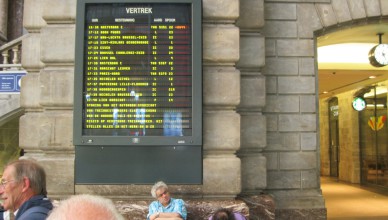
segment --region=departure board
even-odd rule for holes
[[[77,24],[77,33],[83,32],[82,39],[77,38],[76,49],[75,106],[76,110],[74,124],[80,128],[75,128],[75,132],[80,131],[81,143],[92,143],[98,137],[173,137],[171,143],[180,144],[193,144],[200,135],[201,125],[201,115],[202,96],[201,87],[201,50],[193,46],[195,42],[202,43],[194,33],[201,26],[193,21],[193,5],[191,1],[153,2],[142,1],[138,2],[119,1],[115,3],[98,1],[91,1],[82,8],[83,22]],[[162,139],[156,139],[150,142],[146,139],[136,138],[130,138],[131,143],[157,143]]]

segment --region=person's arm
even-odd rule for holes
[[[175,212],[171,213],[159,213],[159,216],[155,219],[157,220],[161,220],[165,219],[172,220],[182,220],[182,218],[180,214]]]
[[[172,211],[173,212],[157,212],[155,209],[155,213],[151,211],[151,207],[152,203],[150,206],[150,211],[148,215],[149,216],[149,220],[186,220],[187,216],[187,212],[185,206],[184,201],[180,199],[173,199],[173,203],[174,207]]]
[[[156,213],[155,213],[149,216],[149,218],[150,220],[154,220],[159,219],[160,213],[158,212]]]
[[[149,218],[151,220],[182,220],[181,215],[178,213],[165,213],[159,212],[161,213],[156,213],[152,214]]]
[[[157,217],[157,204],[154,202],[152,202],[149,206],[149,211],[147,215],[147,220],[155,220]]]
[[[184,220],[188,219],[187,218],[187,212],[185,204],[183,200],[181,199],[177,199],[176,202],[175,210],[177,211],[180,217]]]

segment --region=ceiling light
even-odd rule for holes
[[[319,47],[318,48],[318,63],[365,63],[369,64],[369,60],[368,55],[369,52],[372,47],[376,46],[376,44],[370,43],[346,43],[342,44],[337,44]]]
[[[373,97],[375,95],[379,95],[387,93],[387,88],[384,86],[378,86],[374,89],[377,91],[371,90],[370,92],[366,93],[365,93],[363,97],[367,98],[368,97]]]
[[[384,104],[367,104],[367,107],[370,107],[368,108],[373,107],[380,107],[381,108],[385,106]]]

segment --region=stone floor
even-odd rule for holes
[[[360,186],[359,184],[349,184],[337,181],[334,179],[326,177],[321,177],[321,186],[327,209],[327,220],[377,220],[388,219],[388,190],[378,190]]]

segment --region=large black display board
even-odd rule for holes
[[[74,143],[76,147],[76,183],[142,183],[156,181],[155,176],[171,176],[171,168],[176,166],[175,177],[170,181],[179,182],[198,183],[202,181],[202,59],[201,0],[147,0],[143,1],[121,0],[110,1],[104,0],[78,0],[77,4],[74,115]],[[166,160],[179,161],[189,157],[193,167],[187,166],[183,169],[180,162],[172,163],[165,169],[158,169],[166,163],[147,160],[150,154],[163,154]],[[115,172],[117,165],[123,165],[123,172],[133,173],[132,169],[144,168],[147,175],[139,173],[135,176],[122,178],[100,175]],[[126,158],[135,158],[139,161],[148,161],[145,166],[140,163],[128,162]],[[176,176],[188,173],[192,172],[193,176],[186,178]],[[104,160],[107,158],[118,158],[113,162]],[[105,165],[98,162],[105,161]]]
[[[77,33],[83,32],[82,39],[77,35],[76,69],[75,122],[75,143],[92,145],[109,144],[113,142],[118,145],[134,144],[138,145],[163,144],[200,145],[202,125],[201,114],[202,105],[201,52],[201,35],[200,22],[194,22],[195,15],[192,2],[183,1],[152,3],[141,2],[131,3],[98,3],[91,1],[84,4],[83,15],[84,21],[77,23]]]

